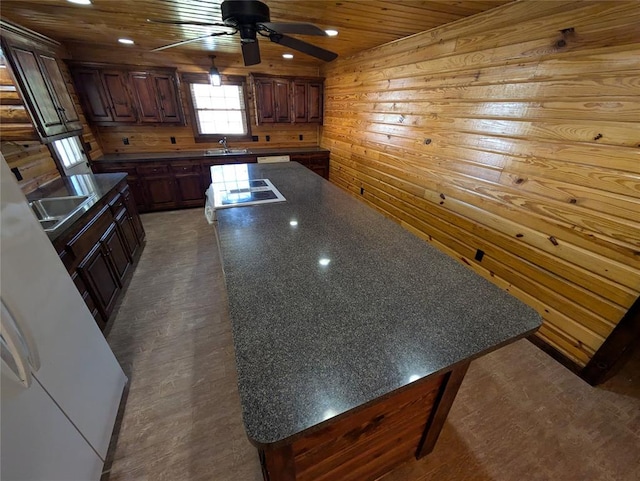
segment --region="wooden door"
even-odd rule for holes
[[[48,87],[43,73],[38,62],[36,54],[32,51],[13,46],[10,51],[15,73],[28,103],[42,137],[49,137],[66,132],[66,126],[61,116],[53,94]]]
[[[276,122],[279,123],[291,123],[290,84],[288,80],[275,79],[274,82],[274,91]]]
[[[272,123],[276,122],[275,100],[274,93],[274,84],[272,80],[268,79],[255,79],[254,85],[255,87],[257,119],[258,124],[267,123]]]
[[[161,121],[161,117],[159,105],[157,99],[157,93],[154,80],[151,74],[144,72],[131,72],[130,79],[133,90],[135,100],[138,114],[139,121],[145,123],[157,123]]]
[[[65,81],[55,58],[45,54],[39,54],[39,58],[57,100],[58,108],[61,117],[66,126],[67,131],[82,130],[82,125],[73,101],[70,95]]]
[[[97,122],[113,122],[107,93],[103,84],[102,77],[100,71],[96,69],[86,69],[74,69],[72,73],[77,91],[85,114],[90,121]]]
[[[158,100],[160,107],[160,121],[164,123],[183,123],[182,110],[180,104],[180,99],[174,76],[168,75],[154,74],[154,77]]]
[[[113,121],[124,122],[136,122],[136,117],[126,87],[126,73],[121,71],[103,71],[102,74],[108,100],[111,108]]]
[[[113,223],[107,230],[100,241],[104,246],[112,266],[117,276],[118,283],[122,286],[122,282],[131,263],[126,245],[115,223]]]
[[[309,82],[307,85],[307,122],[315,122],[322,123],[323,117],[323,83],[319,82]]]
[[[100,312],[104,320],[108,319],[112,311],[120,289],[120,284],[108,258],[107,252],[102,244],[99,241],[81,262],[78,267],[78,271],[82,279],[86,285]]]
[[[293,113],[294,117],[293,119],[295,123],[307,123],[307,117],[307,82],[301,81],[293,81]]]

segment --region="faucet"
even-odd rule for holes
[[[218,143],[222,145],[225,153],[229,153],[230,151],[227,144],[227,138],[225,135]]]

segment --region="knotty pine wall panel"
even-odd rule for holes
[[[545,320],[536,336],[579,365],[585,366],[640,294],[640,46],[640,11],[636,2],[552,2],[523,0],[334,62],[320,71],[325,78],[325,120],[319,143],[331,151],[330,180],[538,310]],[[478,249],[485,253],[481,261],[474,260]]]
[[[316,66],[301,65],[282,59],[277,62],[265,62],[248,68],[238,64],[238,58],[233,58],[218,54],[215,63],[223,75],[239,75],[247,77],[251,128],[251,134],[259,138],[258,142],[229,142],[233,148],[292,147],[305,147],[319,145],[319,129],[317,124],[295,124],[257,125],[253,99],[253,94],[249,79],[250,72],[295,76],[318,76],[318,70]],[[187,122],[187,126],[146,126],[142,125],[118,126],[94,126],[104,153],[127,153],[181,151],[201,151],[207,149],[221,147],[216,143],[199,143],[195,142],[188,106],[189,99],[187,91],[188,85],[182,81],[180,86],[183,108]],[[179,73],[188,72],[206,73],[211,65],[211,61],[206,54],[192,55],[176,52],[165,51],[157,53],[132,49],[132,54],[125,60],[113,53],[113,49],[71,43],[66,45],[71,53],[74,61],[94,61],[118,64],[123,63],[145,66],[165,66],[176,67]],[[129,144],[125,145],[122,138],[128,138]],[[170,137],[175,137],[176,143],[171,144]]]

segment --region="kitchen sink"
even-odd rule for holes
[[[82,196],[75,196],[55,197],[39,199],[31,202],[29,204],[44,230],[48,232],[53,231],[77,216],[75,214],[81,214],[94,198],[94,196],[80,195]]]
[[[226,151],[223,149],[213,149],[207,150],[205,151],[205,155],[221,155],[242,154],[249,153],[249,149],[235,149],[231,148]]]

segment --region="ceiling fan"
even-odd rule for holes
[[[258,34],[274,42],[328,62],[337,58],[337,54],[284,34],[292,34],[326,36],[326,32],[313,24],[305,23],[285,23],[271,22],[268,5],[258,0],[226,0],[221,3],[222,23],[160,20],[147,19],[149,22],[176,25],[216,26],[233,29],[232,31],[218,32],[166,45],[152,50],[158,51],[216,36],[240,34],[242,52],[245,66],[255,65],[261,62],[259,46],[257,39]]]

